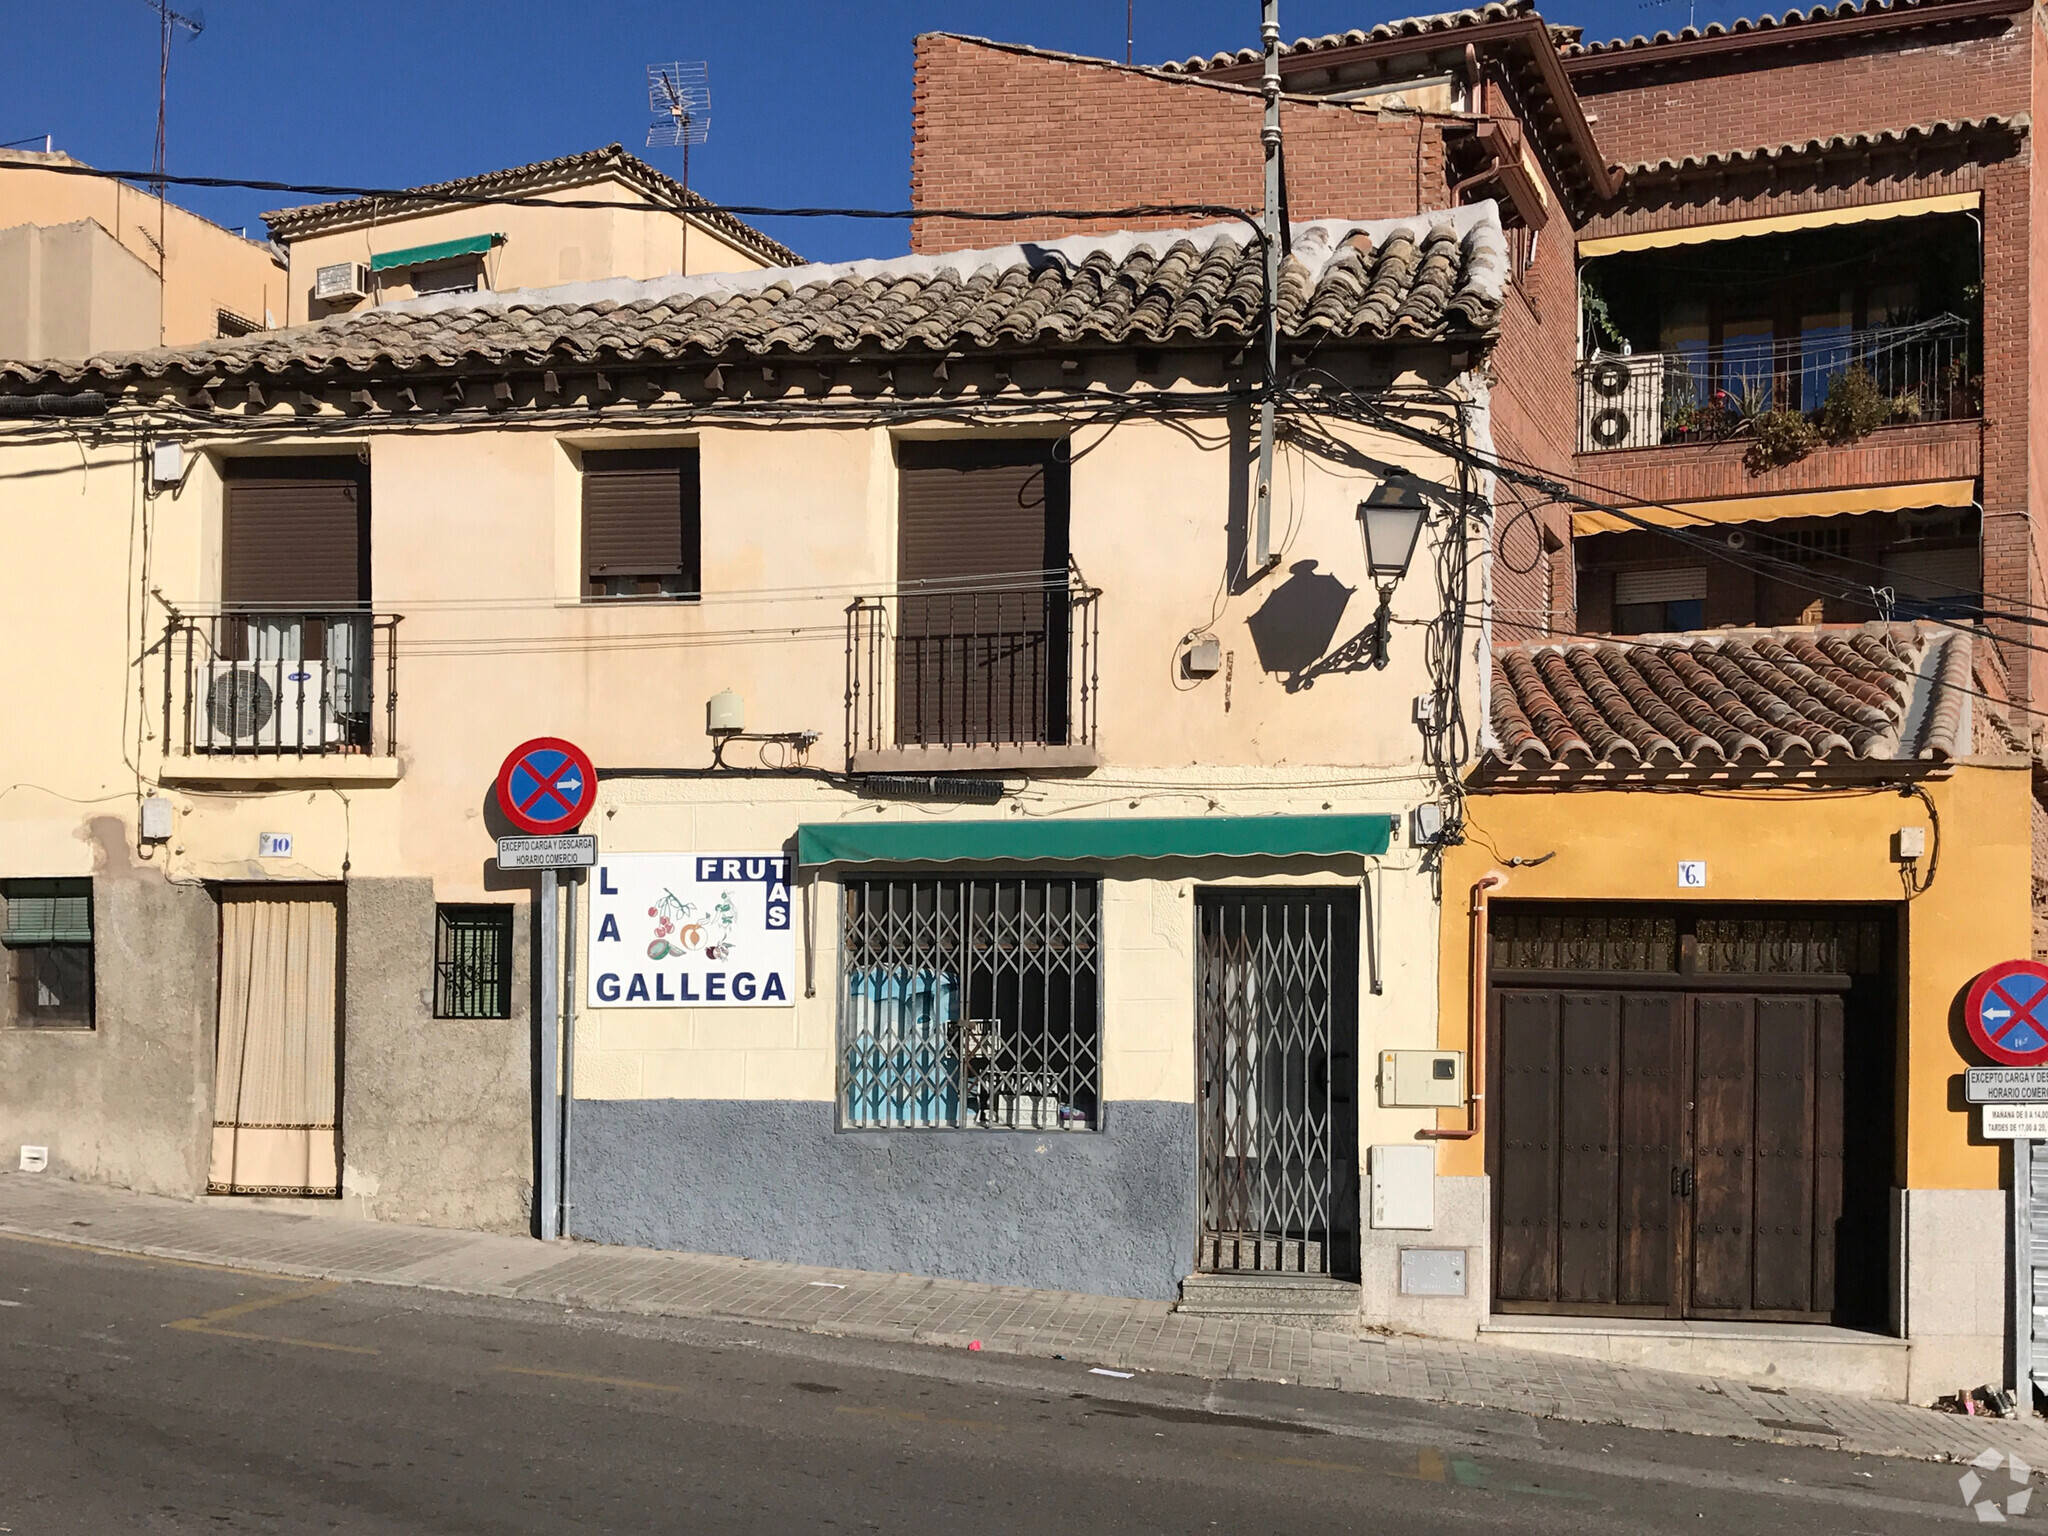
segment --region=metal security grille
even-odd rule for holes
[[[501,1019],[510,1017],[511,991],[512,907],[504,905],[446,906],[437,907],[435,1017],[453,1019]]]
[[[1087,1130],[1100,1127],[1099,882],[1089,879],[997,875],[974,878],[851,879],[844,887],[845,1006],[840,1103],[846,1126],[873,1129],[964,1128]]]
[[[1350,1278],[1357,1273],[1356,949],[1357,911],[1355,891],[1207,891],[1200,898],[1201,1238],[1198,1264],[1203,1270],[1273,1272]]]

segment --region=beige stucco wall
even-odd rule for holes
[[[158,276],[93,220],[55,226],[24,224],[0,230],[0,358],[80,358],[102,351],[144,349],[158,345]]]
[[[417,900],[520,900],[532,879],[495,873],[492,777],[509,747],[541,733],[578,740],[603,768],[700,768],[709,762],[704,701],[728,686],[745,696],[750,731],[820,731],[813,764],[844,766],[846,605],[892,585],[896,488],[892,431],[879,425],[776,429],[731,425],[629,430],[579,421],[475,431],[419,426],[298,439],[282,406],[274,439],[183,433],[194,463],[182,487],[146,495],[135,445],[0,440],[16,558],[0,565],[0,623],[39,664],[0,671],[0,718],[65,726],[8,733],[0,799],[0,877],[107,872],[109,827],[127,840],[124,877],[196,888],[224,880],[399,882]],[[1332,641],[1356,634],[1373,613],[1355,510],[1369,477],[1287,446],[1280,455],[1277,571],[1242,594],[1223,581],[1247,455],[1225,427],[1136,421],[1075,431],[1071,543],[1078,566],[1100,590],[1100,768],[1023,778],[999,807],[880,804],[818,779],[606,779],[592,827],[606,850],[743,852],[783,846],[801,821],[1378,812],[1398,817],[1432,795],[1411,704],[1429,685],[1421,625],[1441,608],[1427,548],[1397,592],[1391,666],[1331,675],[1293,693],[1262,668],[1246,622],[1295,568],[1310,563],[1352,590]],[[165,742],[163,632],[169,604],[200,613],[218,601],[222,459],[234,453],[365,452],[370,456],[373,606],[400,615],[396,761],[365,782],[362,759],[274,768],[264,783],[181,783]],[[1422,1043],[1436,1016],[1436,898],[1417,851],[1399,842],[1384,858],[1108,867],[1104,885],[1104,1098],[1190,1104],[1194,1096],[1193,891],[1234,880],[1374,886],[1384,988],[1375,996],[1360,958],[1360,1067],[1385,1043]],[[835,1096],[838,892],[829,878],[816,884],[815,993],[786,1010],[590,1009],[579,1004],[576,1069],[579,1099],[829,1101]],[[682,444],[701,449],[703,601],[591,606],[580,600],[579,455],[594,446]],[[467,1199],[392,1184],[392,1167],[351,1164],[344,1177],[427,1219],[503,1219],[504,1191]],[[1179,676],[1173,660],[1185,635],[1207,626],[1222,643],[1226,672],[1200,682]],[[1450,467],[1424,447],[1353,433],[1365,454],[1447,483]],[[171,799],[176,835],[161,849],[136,842],[139,796]],[[105,1041],[24,1041],[24,1085],[62,1048],[69,1062],[114,1049]],[[1364,1144],[1389,1136],[1363,1075],[1359,1087]],[[1467,714],[1476,713],[1480,626],[1467,629]],[[257,860],[262,832],[291,834],[293,859]],[[355,1080],[342,1094],[345,1127],[377,1094]],[[425,936],[414,953],[381,957],[405,974],[428,975]],[[0,1141],[33,1128],[0,1104]]]
[[[378,254],[489,234],[502,234],[506,239],[484,257],[485,286],[496,292],[612,277],[640,279],[676,274],[756,270],[770,263],[731,243],[701,221],[689,220],[686,267],[684,221],[672,212],[644,204],[641,194],[615,178],[531,195],[555,202],[610,201],[634,205],[616,209],[550,208],[527,205],[465,205],[308,235],[290,242],[290,321],[294,323],[416,296],[409,269],[395,269],[371,275],[375,290],[362,304],[329,307],[311,299],[318,267],[345,261],[368,263]]]
[[[147,338],[122,345],[153,346],[160,344],[153,302],[160,272],[163,295],[161,343],[178,346],[214,339],[218,332],[217,310],[226,309],[261,326],[269,315],[276,324],[284,324],[285,270],[266,243],[245,238],[169,202],[162,206],[144,190],[110,178],[11,168],[0,181],[0,229],[24,224],[59,226],[93,220],[149,270],[152,307]],[[19,166],[79,164],[67,155],[0,149],[0,158]],[[12,306],[7,287],[0,284],[0,311]],[[160,231],[163,255],[157,248]]]

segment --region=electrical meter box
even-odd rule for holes
[[[1465,1053],[1457,1051],[1394,1050],[1380,1052],[1379,1090],[1381,1107],[1430,1107],[1453,1108],[1464,1105],[1466,1094]]]

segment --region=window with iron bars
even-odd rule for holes
[[[434,1017],[445,1019],[506,1019],[511,1015],[512,906],[498,905],[441,905],[437,907]]]
[[[1100,1127],[1100,885],[1092,878],[990,875],[854,879],[844,885],[844,975],[841,1075],[842,1123],[853,1129],[949,1129],[1092,1130]]]

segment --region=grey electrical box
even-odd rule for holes
[[[1410,814],[1410,841],[1418,847],[1434,846],[1441,839],[1444,831],[1445,819],[1442,807],[1433,803],[1424,803],[1414,807]]]
[[[1380,1056],[1379,1091],[1381,1107],[1434,1108],[1457,1108],[1465,1102],[1465,1059],[1463,1051],[1381,1051]]]
[[[1196,641],[1185,654],[1184,667],[1187,676],[1197,678],[1214,676],[1221,671],[1222,664],[1220,641],[1211,637]]]
[[[1467,1251],[1463,1249],[1433,1248],[1403,1248],[1400,1253],[1399,1289],[1402,1295],[1463,1297],[1467,1294]]]
[[[140,819],[140,836],[143,841],[160,842],[169,840],[173,834],[172,816],[173,808],[170,800],[162,797],[149,797],[141,800]]]

